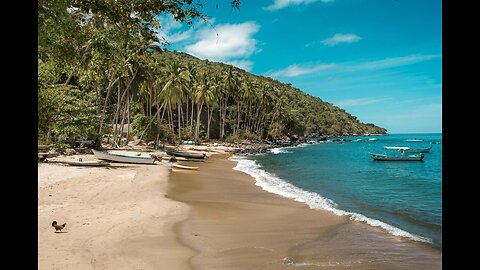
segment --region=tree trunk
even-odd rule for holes
[[[164,105],[164,103],[162,103],[160,107],[156,112],[154,116],[152,117],[147,125],[147,126],[143,131],[139,139],[140,140],[142,140],[145,133],[151,125],[152,124],[154,119],[158,114],[159,117],[159,113]],[[159,122],[159,125],[161,125],[161,122]],[[162,120],[163,118],[163,113],[162,115]],[[164,111],[165,113],[165,110]]]
[[[208,103],[207,106],[207,136],[206,134],[208,140],[209,138],[210,140],[210,125],[213,114],[213,106],[212,109],[210,109],[210,105]]]
[[[180,120],[181,116],[180,107],[181,105],[179,101],[177,101],[177,105],[178,119],[178,129],[179,139],[179,143],[181,143],[181,122]]]
[[[132,96],[129,100],[128,98],[127,111],[128,109],[127,114],[127,130],[126,143],[128,146],[129,138],[130,132],[129,134],[130,128],[130,108],[131,102],[133,99],[133,98]]]
[[[197,103],[197,117],[195,133],[195,141],[198,141],[199,139],[199,135],[200,119],[201,113],[203,106],[204,103],[203,100],[199,107]]]
[[[103,108],[102,113],[101,111],[101,116],[99,130],[99,135],[102,135],[102,128],[105,117],[107,104],[108,104],[108,100],[110,95],[111,89],[115,83],[117,83],[120,78],[121,77],[118,77],[112,82],[113,79],[115,74],[113,72],[112,76],[112,80],[111,78],[108,88],[107,86],[107,93]]]
[[[191,103],[192,105],[191,111],[190,122],[190,130],[193,130],[193,122],[194,106],[194,101],[193,98]],[[187,102],[187,106],[188,108],[188,104]]]

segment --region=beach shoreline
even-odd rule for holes
[[[200,165],[200,170],[196,172],[181,172],[171,174],[169,197],[189,205],[190,211],[189,217],[176,225],[175,230],[183,244],[195,250],[197,254],[190,259],[192,269],[279,269],[294,266],[300,266],[304,269],[320,269],[324,267],[331,269],[441,269],[442,253],[422,243],[389,234],[382,229],[360,222],[351,220],[345,216],[338,216],[325,210],[311,209],[305,204],[265,191],[255,184],[254,178],[242,172],[234,170],[236,162],[226,158],[230,155],[216,155]]]
[[[209,158],[200,162],[179,161],[183,165],[199,166],[199,171],[176,170],[170,171],[170,163],[164,161],[156,165],[145,165],[113,164],[109,167],[95,168],[64,166],[57,164],[39,163],[38,172],[38,269],[135,269],[214,269],[280,269],[295,266],[307,269],[441,269],[442,253],[422,243],[389,234],[382,229],[324,210],[312,209],[305,204],[264,190],[257,185],[253,177],[241,171],[233,170],[238,162],[227,158],[232,157],[232,147],[216,146],[190,146],[208,153]],[[54,219],[60,224],[67,223],[65,233],[54,233],[55,229],[50,225]],[[77,155],[68,157],[62,156],[60,160],[72,159],[95,160],[94,155]]]

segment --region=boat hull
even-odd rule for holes
[[[65,163],[71,166],[85,166],[96,167],[109,166],[110,164],[106,162],[102,161],[94,162],[90,162],[72,161],[67,161]]]
[[[96,150],[92,150],[96,158],[102,160],[106,160],[114,162],[126,163],[143,164],[154,164],[155,160],[156,159],[146,157],[130,156],[115,154],[113,154],[106,152]]]
[[[431,146],[428,148],[419,148],[417,149],[411,148],[403,150],[400,150],[406,153],[426,153],[430,152],[430,151],[432,147]]]
[[[171,156],[180,157],[182,157],[194,159],[204,159],[205,155],[203,154],[198,154],[188,153],[178,152],[170,150],[166,150],[166,153]]]
[[[171,166],[178,169],[193,170],[198,170],[198,167],[186,166],[178,164],[174,164]]]
[[[382,161],[423,161],[424,155],[422,154],[418,155],[398,156],[390,156],[386,155],[369,153],[371,157],[375,160]]]

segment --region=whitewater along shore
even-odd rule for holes
[[[191,209],[187,219],[176,224],[174,228],[181,243],[195,251],[195,255],[190,258],[189,263],[192,269],[290,269],[294,266],[307,269],[441,269],[442,257],[441,252],[424,244],[390,234],[380,228],[371,226],[364,223],[350,220],[347,216],[339,216],[327,211],[310,209],[307,205],[265,191],[255,185],[255,180],[250,176],[234,169],[236,162],[227,159],[228,155],[215,155],[203,163],[194,165],[200,167],[198,171],[180,171],[171,174],[168,197],[188,205]],[[184,166],[193,164],[183,161]]]

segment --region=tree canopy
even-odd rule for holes
[[[308,135],[314,133],[319,135],[362,134],[384,133],[387,131],[372,124],[363,124],[345,111],[291,86],[267,77],[257,76],[230,65],[200,60],[187,54],[167,51],[161,48],[165,41],[155,33],[159,26],[158,15],[165,13],[172,14],[175,20],[191,25],[196,20],[206,20],[206,16],[200,12],[202,5],[199,1],[185,0],[166,1],[156,0],[38,0],[38,121],[39,141],[49,142],[53,141],[72,142],[75,138],[88,136],[100,140],[107,133],[109,142],[120,146],[123,137],[129,139],[134,135],[150,140],[179,141],[185,139],[257,139],[274,138],[286,135]],[[125,133],[123,127],[132,122],[134,127],[134,134]],[[233,8],[239,8],[240,1],[230,1]]]

